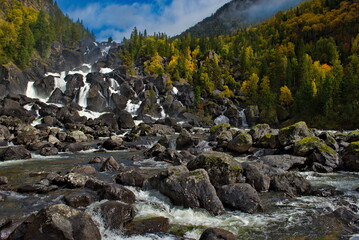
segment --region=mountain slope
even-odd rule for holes
[[[281,10],[286,10],[295,6],[303,0],[233,0],[226,4],[219,9],[217,11],[214,15],[208,17],[199,23],[185,31],[184,35],[189,33],[196,37],[209,36],[216,36],[234,33],[241,29],[251,25],[256,24],[273,16],[277,12]]]

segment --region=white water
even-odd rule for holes
[[[128,100],[125,110],[131,114],[132,116],[136,116],[137,114],[138,109],[139,109],[142,102],[141,101],[137,104],[133,104],[131,100]]]
[[[247,122],[247,119],[245,113],[245,109],[242,109],[239,114],[239,116],[241,120],[241,124],[243,128],[248,128],[249,126]]]
[[[30,82],[30,80],[27,85],[26,96],[32,98],[36,98],[43,102],[45,102],[49,99],[45,98],[44,98],[40,96],[36,93],[36,90],[34,86],[34,82]]]
[[[172,90],[175,95],[177,95],[179,91],[178,90],[176,87],[173,87]]]
[[[80,88],[78,99],[78,104],[85,109],[87,106],[87,100],[88,94],[90,90],[90,86],[91,87],[89,83],[85,82],[84,84],[85,84],[84,86]]]
[[[113,69],[109,68],[101,68],[100,71],[100,73],[105,74],[110,73],[114,70]]]

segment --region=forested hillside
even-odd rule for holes
[[[92,36],[83,26],[81,22],[74,23],[71,19],[64,15],[56,4],[51,0],[42,1],[18,0],[0,0],[0,64],[5,64],[12,62],[21,68],[29,66],[30,61],[33,57],[46,58],[49,48],[54,41],[58,41],[65,46],[69,46],[74,43],[82,39],[86,36]]]
[[[356,128],[359,123],[359,27],[359,4],[357,0],[340,1],[336,0],[311,0],[303,3],[291,10],[277,13],[273,18],[255,27],[248,28],[235,35],[197,38],[190,35],[172,39],[163,34],[148,36],[134,29],[130,39],[124,41],[124,46],[119,53],[130,74],[135,74],[139,67],[148,75],[168,74],[172,81],[188,82],[195,89],[197,107],[200,111],[208,98],[226,97],[246,105],[254,105],[259,107],[261,122],[280,123],[302,119],[307,121],[313,126],[331,128]]]

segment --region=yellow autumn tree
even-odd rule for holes
[[[220,95],[223,97],[230,98],[234,96],[234,94],[232,90],[231,91],[227,85],[224,85],[223,88],[224,89],[221,93]]]
[[[152,76],[156,76],[164,73],[163,64],[162,66],[163,58],[156,52],[154,56],[148,61],[147,60],[144,64],[145,68],[145,72]]]
[[[286,86],[284,86],[280,88],[280,91],[279,100],[281,104],[281,105],[286,107],[290,105],[294,101],[291,90]]]

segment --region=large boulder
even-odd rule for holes
[[[46,98],[50,96],[52,92],[55,88],[55,80],[54,76],[47,76],[47,77],[40,79],[39,79],[34,82],[34,86],[37,94],[38,95],[44,98]]]
[[[0,141],[9,141],[11,137],[11,134],[6,126],[2,125],[0,125]]]
[[[90,239],[95,240],[101,240],[101,235],[99,230],[89,214],[73,209],[63,204],[58,204],[46,208],[37,213],[35,216],[30,217],[32,220],[26,221],[17,228],[8,238],[12,240],[18,239],[31,240],[29,239],[46,240],[56,240],[60,239],[65,240],[86,240]]]
[[[110,138],[106,140],[105,140],[102,145],[103,148],[107,150],[123,150],[124,148],[123,144],[123,140],[122,139],[118,139],[114,140]]]
[[[261,162],[245,162],[241,164],[244,170],[244,175],[246,179],[246,183],[250,184],[250,185],[258,191],[264,192],[269,190],[270,184],[271,178],[270,180],[270,175],[268,172],[268,166],[264,164]]]
[[[232,233],[226,230],[217,228],[208,228],[201,235],[199,240],[237,240],[237,237]]]
[[[194,141],[191,135],[186,129],[182,129],[180,134],[177,138],[176,141],[176,148],[180,150],[183,150],[188,148],[192,146],[194,142]]]
[[[271,184],[271,188],[276,191],[285,193],[292,197],[304,195],[309,194],[311,190],[311,186],[310,182],[303,177],[303,176],[296,172],[285,172],[283,173],[279,173],[273,176],[272,177]]]
[[[84,142],[88,141],[88,139],[85,133],[81,131],[74,131],[70,132],[67,136],[66,141],[68,142],[77,143]]]
[[[207,171],[212,184],[217,188],[221,187],[222,185],[226,185],[234,183],[238,183],[242,182],[242,174],[243,170],[241,167],[240,163],[235,160],[231,155],[224,153],[211,151],[203,153],[187,164],[187,168],[190,170],[200,169],[204,169]]]
[[[293,169],[299,168],[303,168],[306,166],[307,158],[298,156],[294,156],[286,154],[282,155],[267,155],[260,158],[259,160],[265,164],[266,164],[274,168],[286,171]]]
[[[118,184],[106,184],[99,188],[98,187],[97,191],[101,200],[107,199],[108,200],[120,201],[124,202],[128,204],[132,204],[135,202],[136,198],[133,192],[126,188]]]
[[[119,230],[123,230],[124,225],[129,222],[132,221],[135,215],[135,211],[133,207],[127,204],[115,201],[108,201],[98,206],[96,210],[98,211],[104,221],[106,230],[107,229]]]
[[[103,164],[100,169],[100,171],[107,172],[111,172],[120,170],[120,169],[124,167],[122,166],[111,156],[103,163]]]
[[[69,188],[80,188],[84,187],[86,183],[89,179],[89,177],[78,173],[69,173],[61,177],[60,175],[53,179],[53,183],[60,186],[65,186]]]
[[[121,173],[117,175],[115,179],[116,183],[129,186],[133,186],[142,187],[145,180],[145,178],[138,169],[128,169],[121,172]]]
[[[306,137],[311,137],[315,135],[310,131],[305,122],[299,122],[297,123],[292,125],[281,129],[279,131],[278,137],[279,141],[282,146],[287,146],[292,144]]]
[[[355,142],[351,142],[349,146],[345,149],[345,151],[343,155],[343,165],[346,170],[351,171],[359,172],[359,141]]]
[[[64,80],[66,81],[66,91],[63,93],[67,96],[71,98],[74,98],[79,89],[84,86],[84,82],[83,75],[79,74],[75,74],[71,75],[67,75]]]
[[[135,127],[135,123],[133,119],[131,114],[128,112],[124,110],[122,110],[119,114],[119,116],[117,122],[120,129],[133,129],[131,128]]]
[[[249,132],[249,133],[252,137],[254,142],[256,142],[258,141],[265,136],[265,135],[270,133],[271,131],[271,129],[269,125],[267,124],[258,124],[253,127],[252,128]]]
[[[328,146],[325,142],[317,137],[307,137],[295,142],[294,147],[294,154],[301,156],[305,156],[309,158],[313,162],[317,164],[312,169],[322,172],[331,172],[336,168],[340,167],[341,163],[340,162],[338,153],[333,149]],[[323,165],[320,167],[318,166]]]
[[[176,167],[170,167],[167,171],[163,172],[156,176],[149,179],[146,183],[146,188],[157,188],[161,193],[170,198],[173,204],[193,208],[203,208],[216,215],[224,213],[224,208],[222,203],[219,199],[206,171],[202,169],[198,169],[190,172],[183,166]]]
[[[65,95],[61,90],[62,89],[56,88],[52,93],[48,100],[48,103],[63,104],[63,105],[67,104],[70,100],[70,98]]]
[[[1,162],[2,161],[17,160],[25,159],[29,159],[32,157],[30,152],[23,146],[13,146],[9,147],[4,151],[0,157]]]
[[[228,143],[227,148],[233,151],[239,152],[240,153],[244,153],[248,151],[252,146],[253,142],[252,137],[250,134],[243,133],[239,133],[237,136]]]
[[[126,98],[126,97],[122,95],[117,93],[113,93],[111,96],[111,99],[113,103],[115,108],[119,110],[124,110],[126,108],[128,100],[128,98]]]
[[[78,192],[76,191],[65,196],[64,199],[65,203],[70,206],[76,208],[81,207],[85,207],[91,204],[97,200],[97,197],[94,192],[88,192],[82,191],[84,192]]]
[[[217,190],[218,195],[224,205],[232,209],[239,210],[248,213],[256,213],[262,211],[261,201],[256,190],[250,185],[246,183],[238,183],[236,184],[232,184],[223,186]]]
[[[87,109],[97,112],[103,112],[106,110],[107,104],[107,99],[104,97],[99,88],[97,85],[91,87],[88,93],[87,100]]]
[[[163,233],[168,232],[169,228],[169,219],[164,217],[154,217],[147,219],[137,220],[127,223],[125,227],[125,231],[124,231],[126,235],[142,235],[150,233]]]
[[[58,155],[58,148],[54,147],[43,147],[40,151],[40,155],[45,156],[51,156]]]

